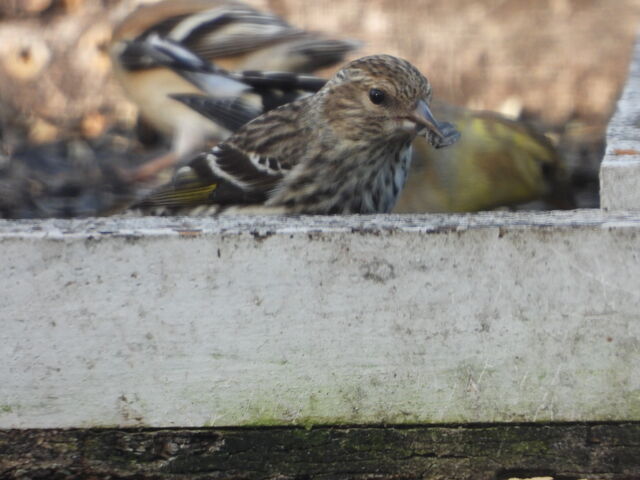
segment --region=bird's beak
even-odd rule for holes
[[[423,130],[424,127],[440,138],[445,138],[439,127],[439,125],[425,101],[420,100],[417,105],[414,111],[409,115],[409,119],[413,121],[418,126],[419,130]]]
[[[436,120],[425,101],[420,100],[415,108],[408,117],[418,128],[419,134],[424,134],[429,142],[436,148],[442,148],[450,145],[456,142],[459,138],[460,134],[452,124],[446,122],[440,123]]]

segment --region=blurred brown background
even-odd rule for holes
[[[640,14],[640,0],[450,0],[446,2],[435,0],[247,0],[250,4],[275,11],[297,26],[365,41],[357,56],[373,53],[391,53],[413,61],[432,81],[437,96],[475,109],[489,109],[532,120],[556,137],[572,169],[595,172],[602,153],[604,130],[624,82]],[[44,142],[67,136],[98,137],[115,124],[131,126],[136,113],[110,77],[110,62],[106,50],[112,25],[143,0],[0,0],[0,124],[4,150],[10,150],[26,142]]]

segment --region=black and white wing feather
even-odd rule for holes
[[[360,46],[357,42],[327,38],[323,35],[295,28],[278,16],[257,10],[240,2],[208,0],[188,0],[174,1],[166,0],[153,5],[141,7],[126,19],[116,32],[116,40],[130,40],[119,56],[119,62],[129,69],[149,68],[148,58],[144,59],[144,51],[137,47],[155,35],[181,44],[189,50],[209,61],[223,60],[230,62],[229,69],[240,70],[249,68],[307,73],[342,61],[346,54]]]
[[[271,111],[248,123],[225,142],[218,145],[209,152],[201,154],[180,171],[172,183],[161,187],[142,202],[138,207],[165,207],[170,213],[205,204],[222,206],[260,204],[264,203],[305,154],[306,145],[299,141],[299,137],[308,135],[311,127],[295,120],[300,112],[307,108],[309,98],[307,97]]]
[[[272,72],[253,70],[233,72],[220,68],[213,62],[203,58],[176,42],[153,34],[143,42],[137,44],[138,48],[145,53],[149,63],[168,68],[177,73],[202,91],[210,95],[220,97],[238,94],[251,88],[255,91],[267,93],[274,92],[291,92],[295,91],[313,93],[321,89],[327,80],[311,75],[306,75],[287,72]]]
[[[145,44],[147,55],[160,65],[169,68],[197,87],[203,94],[185,93],[169,94],[171,98],[186,105],[211,121],[220,125],[230,132],[234,132],[242,126],[265,112],[317,92],[325,85],[326,80],[318,77],[285,72],[267,72],[255,71],[229,72],[197,56],[179,44],[159,37],[150,37]]]

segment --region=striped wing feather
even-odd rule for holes
[[[152,194],[139,206],[144,207],[164,206],[170,209],[180,209],[203,204],[234,205],[260,204],[265,202],[281,181],[300,160],[305,152],[306,142],[299,140],[309,133],[309,128],[297,118],[308,108],[309,98],[305,98],[266,113],[243,127],[226,142],[215,147],[210,152],[199,155],[176,178],[171,184],[162,187]]]

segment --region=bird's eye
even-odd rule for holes
[[[381,89],[372,88],[369,92],[369,97],[371,101],[371,102],[377,105],[381,104],[385,99],[386,96],[384,91],[380,90]]]

